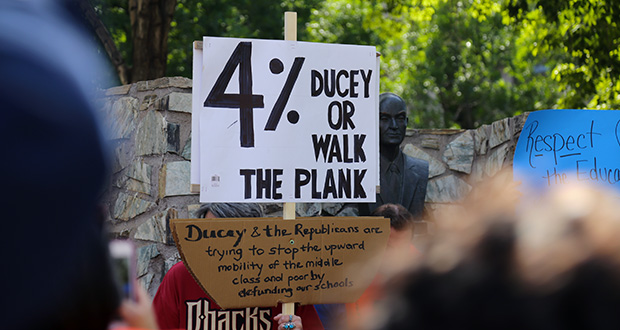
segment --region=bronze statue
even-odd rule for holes
[[[418,219],[423,215],[426,190],[428,179],[429,165],[427,161],[405,155],[399,147],[404,139],[408,120],[406,103],[398,95],[391,93],[381,93],[379,102],[380,152],[380,191],[376,197],[376,202],[359,204],[359,215],[368,215],[382,204],[390,203],[403,205]]]

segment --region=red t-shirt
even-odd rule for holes
[[[281,312],[281,306],[275,307],[251,307],[240,309],[221,310],[219,306],[209,298],[187,270],[183,263],[179,262],[171,268],[162,281],[154,298],[153,305],[160,329],[214,330],[277,330],[279,324],[272,319]],[[314,307],[310,305],[296,307],[295,314],[301,317],[304,330],[324,330],[323,326]]]

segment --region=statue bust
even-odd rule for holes
[[[428,162],[420,159],[414,158],[404,154],[400,148],[400,145],[404,139],[408,122],[406,102],[397,95],[392,93],[381,93],[379,103],[380,162],[380,190],[377,194],[375,203],[359,203],[359,215],[370,215],[378,206],[388,203],[403,205],[407,209],[418,219],[423,215],[426,190],[428,180],[429,166]]]

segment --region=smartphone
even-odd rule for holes
[[[126,299],[134,299],[134,289],[136,270],[135,246],[130,240],[112,240],[109,244],[110,254],[112,261],[115,278],[121,296]]]

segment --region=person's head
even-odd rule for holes
[[[121,300],[115,288],[108,256],[104,213],[100,212],[103,192],[109,190],[110,158],[112,149],[104,135],[103,123],[99,121],[99,112],[95,106],[96,92],[92,83],[107,74],[99,70],[104,63],[98,55],[90,33],[77,24],[67,9],[68,1],[0,1],[0,101],[3,120],[0,121],[0,140],[9,142],[2,151],[8,156],[0,164],[0,181],[7,192],[0,201],[0,207],[6,220],[3,225],[4,236],[0,245],[2,251],[11,251],[11,260],[6,264],[0,287],[0,306],[15,306],[2,312],[2,326],[7,329],[106,329]]]
[[[263,210],[259,204],[251,203],[207,203],[202,205],[196,212],[196,217],[201,218],[237,218],[260,217],[264,216]]]
[[[563,186],[556,191],[515,208],[510,203],[511,197],[497,205],[488,206],[504,196],[513,194],[511,187],[500,192],[500,184],[490,190],[477,192],[478,198],[486,200],[472,210],[471,204],[467,204],[449,219],[436,219],[437,231],[424,253],[411,268],[395,277],[377,311],[381,322],[368,328],[375,330],[402,328],[432,329],[615,329],[620,327],[620,264],[620,211],[616,196],[600,191]]]
[[[406,104],[402,98],[395,94],[391,93],[382,93],[379,98],[379,119],[380,146],[399,146],[402,142],[405,136],[408,121]]]
[[[399,204],[383,204],[373,211],[372,216],[382,216],[390,219],[390,235],[388,241],[388,247],[392,248],[399,247],[408,247],[411,243],[414,232],[414,223],[415,221],[413,215],[405,208]]]

